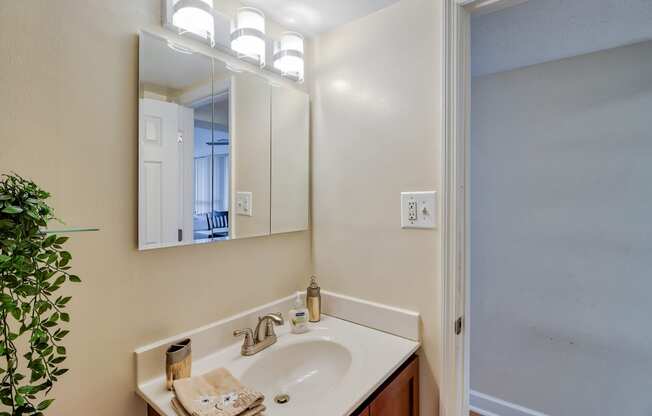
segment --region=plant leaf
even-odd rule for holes
[[[24,211],[23,210],[22,208],[11,205],[5,207],[1,212],[8,214],[18,214]]]
[[[47,409],[51,404],[54,400],[55,399],[48,399],[39,403],[37,407],[37,410],[41,411]]]

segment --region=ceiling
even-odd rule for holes
[[[244,4],[258,8],[263,11],[266,15],[288,29],[296,31],[308,36],[315,36],[389,6],[400,0],[241,0]]]
[[[472,17],[472,76],[481,76],[613,48],[652,39],[652,1],[648,0],[556,0],[552,1],[531,1],[490,14]]]
[[[177,90],[183,90],[193,85],[210,81],[211,66],[209,58],[198,54],[186,54],[176,51],[169,47],[167,43],[159,38],[144,33],[140,47],[140,81],[146,83]]]
[[[200,54],[188,54],[172,48],[180,48],[155,36],[144,33],[140,44],[140,82],[155,85],[162,88],[182,91],[209,82],[211,78],[211,64],[209,58]],[[216,60],[215,73],[216,78],[225,76],[227,72],[225,65]]]

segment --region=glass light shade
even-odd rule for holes
[[[237,12],[236,25],[235,29],[254,29],[259,31],[265,34],[265,18],[264,14],[260,11],[254,8],[246,7],[242,7],[244,8],[239,8]]]
[[[175,0],[174,5],[174,11],[172,19],[172,24],[180,29],[197,35],[207,39],[213,39],[215,30],[214,21],[214,17],[212,13],[213,4],[213,0]]]
[[[247,58],[256,62],[262,67],[266,64],[265,20],[264,14],[256,9],[248,7],[238,9],[236,18],[232,29],[231,40],[231,49],[237,53],[240,58]]]
[[[304,81],[304,39],[300,34],[293,32],[286,32],[282,34],[280,41],[276,44],[274,58],[274,67],[280,71],[285,76],[290,76],[300,82]]]

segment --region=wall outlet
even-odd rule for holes
[[[252,192],[236,192],[236,214],[243,216],[253,216],[253,196]]]
[[[401,193],[401,224],[402,228],[425,229],[433,229],[436,225],[436,192],[431,191],[429,192],[405,192]]]
[[[417,200],[415,199],[410,198],[407,202],[407,217],[408,221],[416,221],[418,218],[417,212],[418,206]]]

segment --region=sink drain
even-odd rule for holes
[[[280,394],[274,397],[275,402],[279,404],[285,404],[289,402],[290,400],[290,396],[287,394]]]

